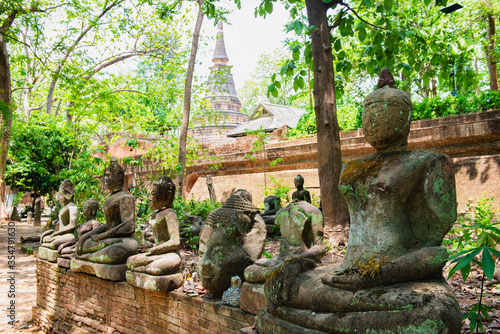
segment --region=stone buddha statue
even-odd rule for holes
[[[364,100],[362,122],[366,140],[376,149],[376,154],[348,162],[343,167],[339,187],[348,204],[351,225],[346,253],[342,263],[318,267],[310,259],[296,258],[287,261],[265,281],[268,310],[259,314],[258,325],[259,333],[270,333],[272,328],[285,328],[289,331],[306,328],[321,333],[355,332],[414,333],[460,333],[461,315],[458,303],[442,275],[447,256],[447,250],[440,246],[444,236],[455,222],[457,209],[453,164],[450,158],[440,153],[406,150],[411,120],[412,106],[409,94],[395,88],[389,69],[384,69],[376,91],[369,94]]]
[[[309,191],[305,190],[304,187],[304,179],[301,175],[297,175],[294,179],[294,184],[297,189],[296,191],[292,193],[292,201],[305,201],[309,203],[311,203],[311,197]]]
[[[105,200],[103,208],[106,224],[98,227],[82,235],[79,240],[76,246],[77,256],[72,260],[71,267],[72,270],[93,274],[103,279],[116,280],[125,280],[126,262],[128,257],[137,253],[138,243],[133,237],[135,230],[135,221],[136,217],[135,208],[135,199],[130,193],[123,191],[124,177],[124,172],[122,168],[118,163],[116,157],[111,157],[110,164],[106,170],[104,181],[105,188],[110,192],[110,196]]]
[[[259,213],[259,214],[265,222],[268,233],[279,233],[279,228],[275,224],[275,216],[277,212],[281,209],[281,200],[279,196],[271,195],[264,198],[264,204],[265,208],[263,213]]]
[[[134,286],[149,290],[158,291],[169,291],[177,288],[181,286],[183,282],[183,275],[179,272],[181,261],[178,250],[180,242],[179,235],[179,225],[176,213],[172,208],[176,188],[171,178],[167,176],[162,176],[159,180],[153,183],[150,195],[150,208],[154,211],[149,222],[154,240],[153,246],[147,252],[132,256],[127,259],[127,264],[128,270],[126,274],[126,278],[128,283]]]
[[[57,250],[60,245],[74,239],[75,238],[74,233],[77,223],[77,206],[73,203],[74,197],[74,185],[70,180],[66,179],[62,183],[59,188],[58,197],[60,204],[63,206],[58,213],[59,223],[59,231],[49,230],[41,234],[40,245],[38,256],[40,258],[52,262],[56,262],[59,255]]]
[[[213,211],[208,215],[200,240],[200,259],[199,272],[202,285],[208,292],[219,297],[231,284],[231,277],[238,275],[243,278],[244,269],[262,256],[266,235],[265,224],[261,217],[257,215],[258,209],[251,203],[252,197],[247,190],[237,190],[226,200],[222,207]]]
[[[77,233],[77,237],[69,241],[62,244],[58,247],[59,258],[58,256],[57,262],[59,266],[69,268],[71,260],[76,254],[76,248],[75,246],[81,236],[86,233],[100,226],[100,224],[96,217],[99,206],[98,202],[93,197],[84,202],[83,211],[83,215],[86,217],[86,221],[78,228]]]

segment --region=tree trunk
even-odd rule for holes
[[[488,44],[486,52],[486,56],[489,73],[490,79],[490,89],[493,91],[498,91],[499,87],[496,61],[495,52],[495,19],[491,13],[488,17]]]
[[[179,173],[176,177],[176,182],[179,188],[179,192],[184,198],[183,190],[182,192],[183,186],[184,175],[186,168],[186,156],[187,136],[190,114],[191,103],[192,83],[197,52],[198,50],[199,37],[204,15],[202,7],[204,0],[198,0],[199,10],[197,19],[193,35],[191,52],[186,77],[184,99],[183,115],[179,141],[179,149],[178,164],[180,165],[180,169]]]
[[[326,237],[337,244],[346,244],[349,224],[349,215],[346,203],[338,188],[342,164],[340,146],[339,130],[337,120],[333,62],[330,31],[328,24],[327,10],[333,3],[327,4],[320,0],[306,0],[306,5],[309,25],[316,27],[311,32],[311,44],[314,63],[314,107],[316,116],[318,151],[318,170]]]
[[[9,56],[6,43],[2,35],[0,35],[0,117],[1,131],[0,154],[0,220],[4,220],[8,218],[5,202],[6,198],[5,173],[12,123],[12,105],[11,84]]]

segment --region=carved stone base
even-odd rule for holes
[[[59,257],[57,259],[57,263],[59,267],[67,268],[69,269],[71,265],[71,258],[67,258]]]
[[[130,285],[141,288],[146,290],[155,291],[163,291],[167,292],[178,288],[182,285],[184,281],[182,273],[178,273],[170,275],[158,276],[151,275],[143,273],[135,272],[128,270],[126,272],[126,280]]]
[[[244,282],[241,289],[240,304],[240,309],[243,311],[254,314],[257,314],[259,310],[267,305],[267,301],[265,300],[264,289],[264,284]]]
[[[127,265],[125,264],[111,265],[94,263],[73,258],[71,261],[71,265],[70,267],[73,271],[80,272],[96,276],[102,279],[114,281],[125,281],[125,274],[127,270]]]
[[[59,256],[58,252],[59,251],[44,247],[39,247],[38,252],[38,258],[54,263],[57,262],[57,259]]]

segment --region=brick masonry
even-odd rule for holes
[[[100,279],[96,277],[72,271],[42,260],[37,260],[36,268],[37,284],[37,304],[32,310],[34,322],[46,333],[115,333],[133,334],[140,333],[239,333],[242,328],[252,326],[255,321],[255,316],[241,311],[237,308],[229,307],[214,301],[206,301],[198,297],[191,298],[177,291],[167,293],[153,292],[134,287],[124,282],[113,282]]]

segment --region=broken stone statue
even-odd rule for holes
[[[75,271],[95,275],[99,278],[116,281],[124,280],[127,268],[126,261],[128,257],[137,253],[138,244],[134,237],[136,215],[135,208],[135,199],[130,193],[123,191],[124,179],[124,172],[122,168],[115,157],[111,157],[110,164],[106,170],[104,181],[105,188],[110,192],[110,196],[105,200],[103,207],[106,224],[98,227],[82,235],[76,245],[77,256],[71,260],[71,269]]]
[[[59,231],[49,230],[41,234],[40,247],[38,253],[39,258],[52,262],[56,262],[59,255],[57,250],[60,245],[74,239],[74,231],[76,230],[77,218],[77,206],[73,203],[74,197],[74,185],[70,180],[66,179],[62,183],[59,188],[58,197],[59,201],[63,207],[60,210],[58,214],[59,220]]]
[[[411,121],[412,105],[408,94],[394,87],[394,82],[388,69],[383,69],[381,75],[390,79],[379,83],[379,88],[366,97],[363,104],[362,122],[366,140],[377,149],[375,154],[348,162],[343,167],[339,187],[348,204],[350,216],[350,234],[345,256],[342,263],[317,267],[312,259],[294,258],[287,261],[266,279],[264,291],[269,306],[259,311],[257,325],[259,333],[274,333],[277,329],[289,333],[302,333],[306,331],[317,333],[461,333],[461,313],[457,300],[442,275],[448,252],[441,245],[443,238],[456,220],[457,208],[453,164],[450,158],[440,153],[406,150]]]
[[[266,235],[265,224],[261,217],[257,215],[258,210],[252,203],[252,196],[247,190],[237,190],[226,200],[222,207],[213,211],[208,215],[200,240],[200,263],[199,270],[201,283],[208,292],[219,297],[231,284],[231,277],[236,275],[243,277],[244,269],[262,256]]]
[[[275,216],[277,212],[281,209],[281,200],[279,196],[271,195],[264,198],[264,202],[265,210],[263,213],[259,213],[266,225],[267,233],[279,233],[279,227],[275,225]]]
[[[154,242],[153,247],[149,248],[146,252],[132,256],[127,259],[127,266],[126,279],[128,283],[134,286],[148,290],[155,291],[169,291],[180,287],[183,283],[183,274],[179,271],[181,264],[181,260],[178,249],[180,244],[179,233],[179,225],[176,213],[172,208],[176,188],[170,177],[166,176],[162,176],[159,180],[153,183],[150,195],[150,207],[154,212],[149,222],[153,234]]]
[[[294,179],[294,184],[297,189],[296,191],[292,193],[292,201],[305,201],[309,203],[311,203],[311,197],[309,191],[304,189],[304,179],[301,175],[297,175]]]
[[[100,226],[100,222],[96,220],[96,217],[99,206],[98,202],[93,197],[84,202],[83,214],[86,218],[86,222],[84,223],[78,228],[77,233],[78,237],[59,245],[58,249],[59,257],[57,258],[57,262],[60,267],[70,268],[71,260],[76,254],[76,248],[75,246],[81,236],[86,233]]]

